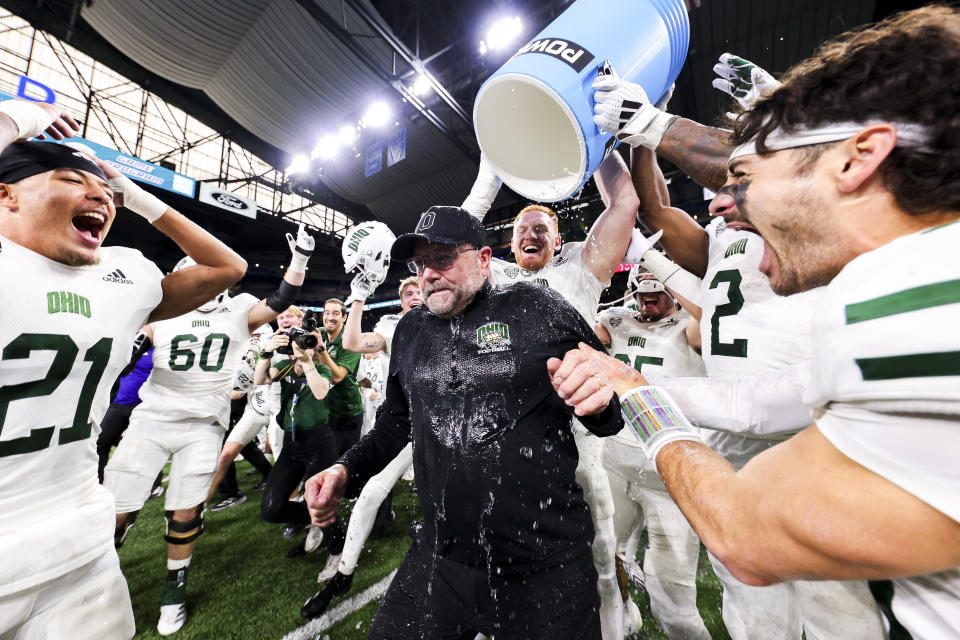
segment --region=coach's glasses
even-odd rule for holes
[[[444,271],[450,268],[463,253],[478,250],[478,247],[469,247],[463,249],[455,248],[451,251],[441,251],[425,256],[415,256],[407,261],[407,265],[410,272],[419,275],[428,267],[436,271]]]

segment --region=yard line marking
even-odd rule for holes
[[[397,571],[395,568],[389,575],[360,593],[345,600],[319,617],[292,631],[283,637],[282,640],[313,640],[320,633],[327,630],[344,619],[351,614],[373,600],[380,597],[385,593]]]

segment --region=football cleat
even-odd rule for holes
[[[241,493],[237,495],[227,497],[218,502],[210,507],[210,510],[215,512],[220,511],[243,504],[247,500],[247,496]]]
[[[335,596],[342,595],[348,592],[352,584],[352,574],[348,575],[339,573],[336,573],[332,580],[321,589],[311,596],[304,604],[301,610],[301,616],[307,619],[312,619],[318,617],[324,613]]]
[[[171,635],[184,626],[187,616],[185,603],[179,604],[165,605],[161,606],[160,617],[157,626],[157,630],[160,635],[165,636]]]

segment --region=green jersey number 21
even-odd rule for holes
[[[51,395],[73,369],[80,351],[70,336],[56,334],[24,333],[13,340],[2,349],[2,361],[27,358],[37,351],[54,351],[54,357],[49,369],[41,379],[0,387],[0,438],[2,433],[10,403],[22,399]],[[70,426],[59,429],[58,444],[65,444],[89,437],[92,426],[89,416],[95,393],[108,363],[113,339],[104,337],[85,352],[81,361],[90,363],[89,368],[78,397],[75,411]],[[8,440],[0,440],[0,457],[35,452],[51,446],[55,425],[32,429],[29,435]]]

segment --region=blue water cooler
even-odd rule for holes
[[[688,50],[689,24],[684,0],[578,0],[524,46],[482,85],[474,102],[474,123],[479,145],[502,180],[516,192],[533,201],[548,202],[563,200],[579,192],[613,146],[612,136],[599,130],[593,121],[593,85],[599,68],[608,60],[619,77],[642,85],[653,103],[665,94],[680,72]]]

